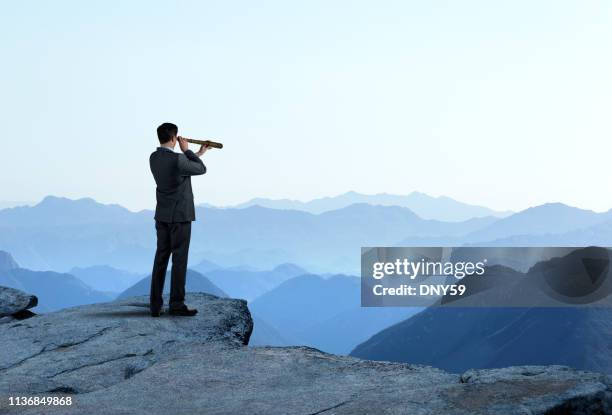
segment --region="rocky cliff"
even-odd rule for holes
[[[6,319],[0,325],[0,413],[39,414],[57,413],[68,414],[222,414],[245,413],[278,414],[364,414],[369,413],[416,414],[603,414],[612,412],[612,380],[603,374],[577,371],[561,366],[527,367],[473,371],[455,375],[427,366],[371,361],[327,354],[307,347],[246,347],[254,325],[245,301],[219,298],[208,294],[188,294],[187,302],[201,311],[195,318],[149,317],[145,297],[136,297],[109,303],[82,306],[20,320]],[[8,396],[38,395],[48,396],[54,394],[71,395],[74,403],[71,407],[8,407]]]

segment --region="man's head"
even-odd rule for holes
[[[171,123],[162,123],[157,129],[157,133],[160,144],[174,148],[176,144],[177,140],[178,128],[175,124]]]

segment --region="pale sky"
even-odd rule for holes
[[[165,120],[178,123],[181,135],[221,140],[226,148],[205,155],[208,175],[193,180],[196,201],[226,206],[255,197],[307,199],[347,192],[407,194],[415,190],[499,209],[519,210],[542,203],[556,201],[600,211],[612,208],[612,2],[605,1],[243,1],[98,1],[3,1],[0,15],[1,85],[0,116],[3,150],[0,154],[0,200],[36,201],[49,194],[73,198],[90,197],[105,203],[118,203],[132,209],[154,207],[154,185],[148,166],[148,155],[158,146],[154,128]]]

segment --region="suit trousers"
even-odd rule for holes
[[[180,309],[184,304],[187,264],[191,233],[191,222],[182,222],[168,223],[156,221],[157,245],[152,274],[150,297],[150,306],[152,311],[156,311],[161,310],[163,303],[163,289],[170,255],[172,255],[172,263],[170,297],[169,305],[170,309]]]

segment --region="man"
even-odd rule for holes
[[[150,156],[150,167],[156,183],[156,199],[155,224],[157,236],[157,245],[152,274],[150,297],[150,312],[153,317],[159,317],[162,312],[163,301],[162,297],[165,278],[170,254],[172,256],[171,285],[169,307],[169,315],[194,316],[198,310],[188,308],[184,303],[187,264],[191,232],[191,222],[195,220],[195,211],[193,194],[191,184],[191,176],[204,174],[207,170],[200,157],[209,149],[203,145],[196,154],[189,150],[187,141],[178,135],[178,127],[171,123],[165,123],[156,128],[160,146]],[[173,151],[178,141],[182,154]]]

